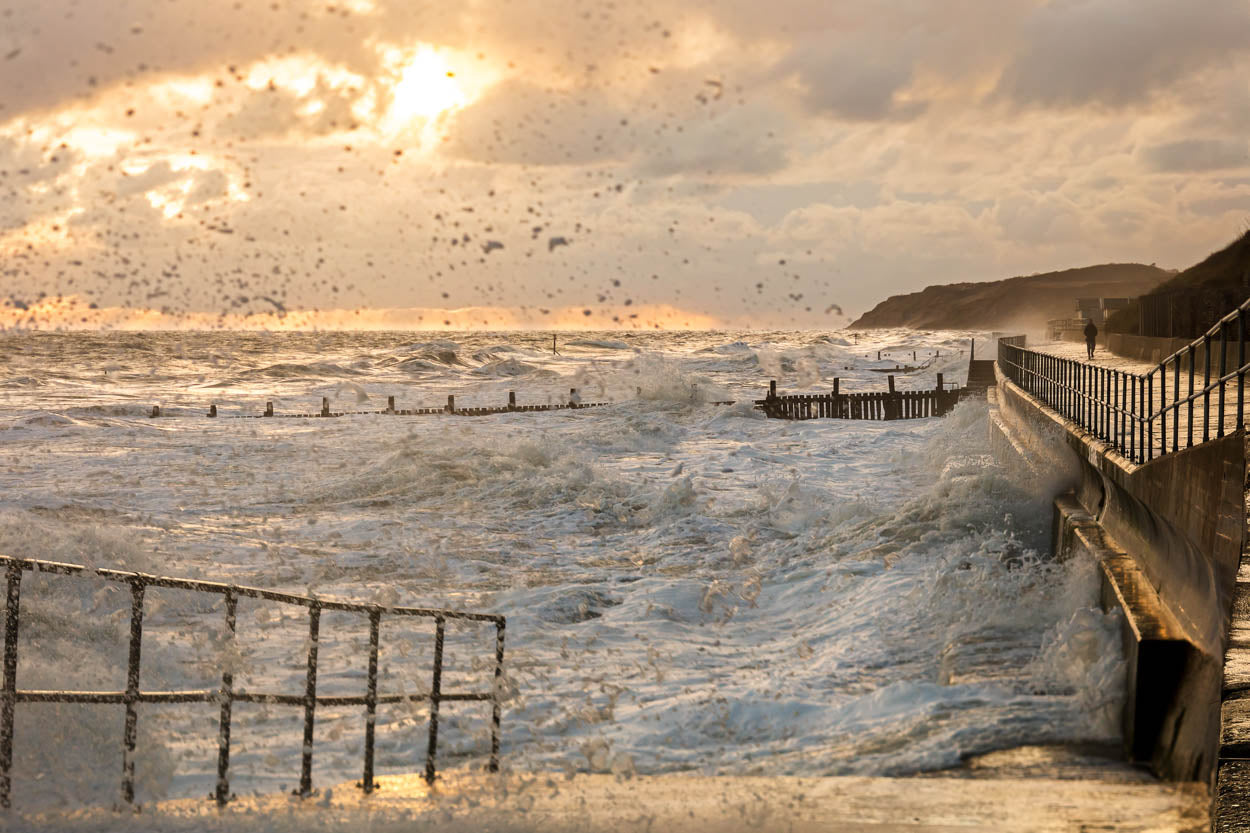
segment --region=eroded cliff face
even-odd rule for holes
[[[996,281],[929,286],[920,292],[890,297],[851,324],[852,329],[888,328],[993,330],[1000,329],[1040,330],[1048,319],[1073,317],[1077,297],[1135,297],[1148,292],[1176,273],[1141,264],[1105,264],[1094,266]]]

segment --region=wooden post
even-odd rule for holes
[[[569,399],[569,407],[572,409],[576,409],[578,406],[575,401],[577,392],[576,388],[570,388]]]
[[[390,414],[394,414],[396,410],[395,405],[395,396],[388,396],[387,413]]]
[[[975,360],[975,338],[972,338],[970,346],[970,361]]]
[[[160,417],[160,408],[158,405],[154,405],[150,414],[150,418],[155,418]]]
[[[322,402],[322,407],[320,416],[325,417],[329,417],[330,413],[329,402],[328,397],[323,397]]]
[[[916,361],[917,359],[917,355],[916,351],[913,351],[913,361]]]
[[[840,378],[836,377],[833,381],[833,394],[835,397],[839,395],[840,383]]]
[[[888,389],[890,394],[895,394],[895,378],[892,374],[887,377],[888,385]]]
[[[514,391],[510,391],[508,398],[508,407],[509,411],[516,411],[516,395]]]
[[[768,399],[777,399],[777,394],[776,392],[777,388],[777,384],[775,380],[770,381]]]
[[[455,399],[454,395],[449,395],[447,400],[446,411],[448,413],[455,413]]]
[[[940,392],[944,390],[944,377],[943,373],[937,373],[937,390]]]
[[[877,352],[877,360],[880,361],[881,359],[881,352],[879,349]]]
[[[264,415],[266,417],[274,417],[273,403],[270,401],[266,403],[266,407]]]
[[[208,415],[206,415],[210,418],[215,418],[218,416],[217,407],[215,404],[211,404]]]

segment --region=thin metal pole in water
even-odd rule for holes
[[[307,665],[304,726],[301,774],[298,795],[302,797],[308,796],[313,791],[311,782],[316,700],[316,687],[319,633],[319,623],[321,610],[319,604],[313,603],[309,609],[309,647]]]
[[[219,742],[216,791],[215,800],[218,805],[224,805],[229,799],[229,786],[228,775],[233,695],[233,674],[232,669],[235,653],[237,598],[232,587],[225,592],[225,604],[228,651],[226,658],[227,668],[222,672],[221,703],[219,726]]]
[[[445,628],[445,619],[439,615],[436,619],[436,629],[434,663],[430,699],[430,717],[425,778],[428,783],[432,784],[435,779],[435,763],[436,757],[439,709],[441,698],[441,683]]]
[[[20,588],[22,569],[17,561],[9,561],[7,569],[7,583],[2,701],[0,701],[0,808],[11,808],[11,774],[16,696],[16,681],[19,622]]]
[[[489,772],[497,772],[499,768],[501,711],[501,697],[506,620],[501,618],[496,624],[496,657],[492,702],[492,719],[491,752],[489,767]]]
[[[137,706],[139,694],[143,609],[145,586],[142,580],[136,579],[131,582],[132,591],[127,686],[125,697],[126,709],[123,742],[123,772],[121,789],[123,801],[131,805],[134,800],[134,780],[135,766],[134,755],[137,739]]]
[[[366,795],[375,789],[374,778],[374,761],[377,694],[377,675],[381,612],[376,610],[370,613],[370,626],[367,683],[364,766],[361,786]]]

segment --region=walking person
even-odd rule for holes
[[[1084,333],[1088,354],[1088,359],[1093,360],[1094,356],[1096,340],[1098,329],[1091,319],[1084,328]]]

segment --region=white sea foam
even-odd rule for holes
[[[599,334],[553,356],[548,334],[457,334],[455,342],[414,343],[402,334],[33,335],[0,337],[0,358],[31,383],[1,391],[0,439],[0,552],[211,578],[362,600],[494,610],[509,616],[503,758],[508,768],[609,769],[627,759],[639,772],[906,773],[952,765],[965,755],[1028,742],[1112,740],[1123,671],[1114,619],[1096,611],[1096,577],[1089,563],[1044,558],[1048,496],[1014,482],[985,452],[985,405],[967,401],[945,419],[890,423],[769,421],[751,407],[774,374],[782,390],[883,389],[875,351],[942,352],[923,374],[897,375],[900,389],[932,388],[935,371],[960,382],[967,359],[962,335],[745,334]],[[41,577],[24,586],[21,686],[122,689],[129,594],[120,586]],[[19,706],[18,800],[32,804],[112,799],[120,766],[120,708]],[[216,687],[225,651],[220,600],[152,589],[144,650],[144,688]],[[216,716],[214,708],[142,707],[140,794],[202,795],[214,783]],[[301,612],[250,602],[239,606],[239,686],[301,693],[307,623]],[[293,786],[301,740],[298,709],[236,706],[233,782],[237,791]],[[585,401],[617,401],[610,408],[477,418],[361,416],[334,420],[232,420],[272,400],[279,410],[316,411],[323,395],[345,410],[397,395],[399,407],[498,405],[513,388],[522,404],[563,401],[573,387]],[[361,716],[356,709],[325,709],[318,713],[315,778],[321,783],[359,777]],[[327,615],[322,623],[320,684],[326,693],[363,691],[362,621]],[[421,691],[429,686],[430,627],[387,623],[383,636],[383,690]],[[386,707],[378,717],[380,771],[421,768],[425,712]],[[450,629],[445,690],[489,687],[494,634],[487,628]],[[480,762],[488,744],[483,707],[447,703],[440,738],[443,763]],[[153,402],[183,418],[147,419]],[[67,754],[82,763],[58,782]],[[215,399],[221,419],[199,417]]]

